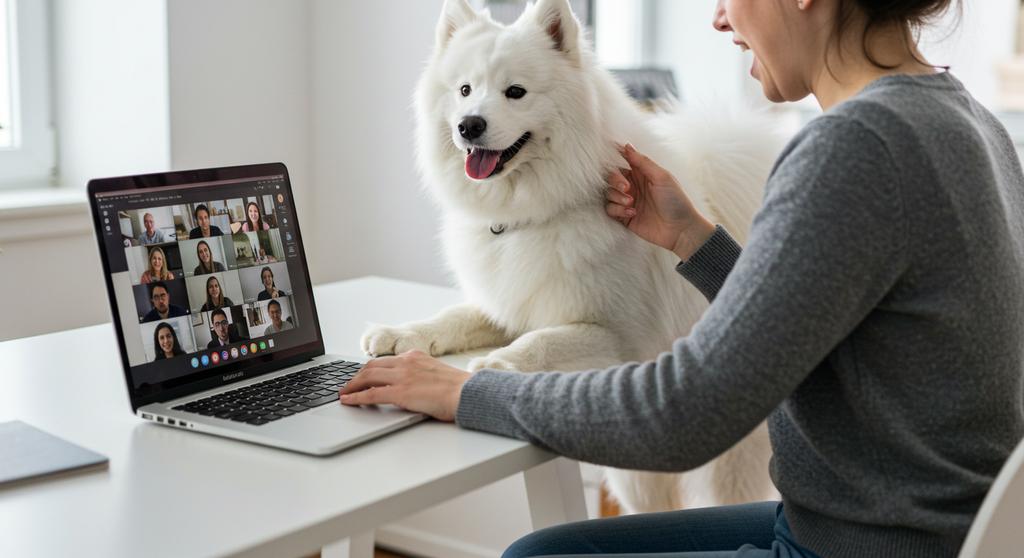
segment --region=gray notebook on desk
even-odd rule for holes
[[[61,439],[20,421],[0,422],[0,488],[23,481],[64,472],[106,467],[108,459],[104,456]]]

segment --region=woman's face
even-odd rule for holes
[[[210,218],[209,211],[201,210],[196,213],[198,223],[201,230],[205,232],[210,230]]]
[[[824,53],[820,47],[822,34],[829,29],[813,18],[807,9],[814,0],[805,0],[801,9],[799,0],[718,0],[713,20],[714,28],[722,32],[732,33],[733,42],[743,49],[751,49],[754,59],[750,74],[761,83],[765,97],[774,102],[797,101],[811,93],[810,84],[824,60]],[[824,9],[817,9],[819,15]],[[826,3],[818,0],[818,4]]]
[[[166,353],[171,353],[173,349],[173,331],[169,328],[163,327],[158,334],[158,341],[161,349]]]
[[[150,256],[150,263],[153,270],[158,272],[162,270],[164,266],[164,257],[160,252],[154,251]]]
[[[264,271],[261,275],[262,282],[266,289],[269,290],[272,288],[273,282],[273,274],[269,271]]]
[[[215,279],[212,279],[207,287],[208,291],[208,295],[213,299],[219,299],[221,291],[219,281]]]
[[[211,253],[209,247],[205,243],[201,243],[198,247],[198,256],[201,262],[205,264],[209,264],[211,259]]]
[[[248,205],[248,214],[249,218],[252,223],[257,223],[259,218],[259,211],[256,205]]]

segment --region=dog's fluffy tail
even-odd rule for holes
[[[723,224],[740,243],[745,243],[754,216],[762,204],[764,187],[770,172],[787,139],[779,118],[757,109],[709,109],[705,107],[685,107],[678,104],[663,107],[653,118],[653,128],[682,165],[672,170],[690,193],[699,193],[701,199],[695,201],[700,208],[710,213],[709,217]]]

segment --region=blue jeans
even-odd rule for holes
[[[542,529],[517,540],[503,553],[503,558],[535,558],[545,556],[616,556],[632,558],[820,558],[794,541],[783,511],[783,505],[777,501],[627,516],[578,522]]]

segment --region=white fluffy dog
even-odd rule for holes
[[[615,144],[629,142],[674,173],[699,210],[743,242],[762,197],[761,189],[781,145],[762,130],[728,123],[725,114],[702,120],[681,113],[651,114],[637,106],[608,72],[599,67],[566,0],[540,0],[509,27],[495,23],[486,13],[477,13],[463,0],[447,0],[437,28],[436,47],[416,92],[418,159],[426,183],[445,214],[442,237],[447,258],[468,301],[427,320],[394,327],[374,326],[365,333],[361,346],[370,355],[396,354],[415,348],[436,356],[483,347],[502,347],[471,362],[471,370],[486,368],[525,371],[582,370],[653,358],[690,330],[708,304],[701,294],[675,272],[675,255],[642,240],[605,214],[606,179],[611,169],[624,165]],[[628,512],[655,511],[769,499],[775,493],[767,473],[770,448],[763,424],[726,453],[698,469],[681,475],[607,469],[608,488]]]

